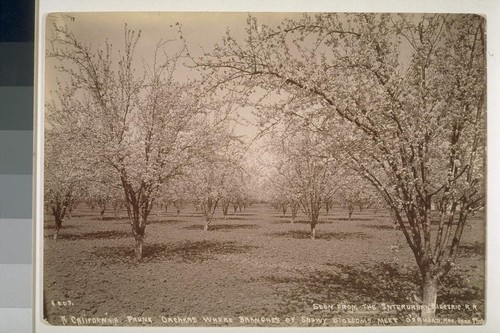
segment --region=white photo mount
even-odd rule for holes
[[[487,255],[485,261],[486,282],[485,293],[486,325],[466,325],[462,327],[457,325],[417,326],[405,323],[397,326],[397,330],[425,332],[443,331],[466,331],[474,329],[480,332],[487,332],[500,327],[500,322],[496,313],[500,307],[494,296],[500,290],[497,281],[498,265],[494,256],[499,247],[494,240],[499,230],[495,224],[496,208],[494,204],[497,194],[493,187],[497,180],[493,178],[494,168],[497,163],[494,127],[497,120],[494,110],[499,100],[495,93],[498,89],[498,80],[493,73],[499,64],[496,57],[498,34],[494,13],[498,14],[498,5],[490,1],[482,1],[472,4],[464,1],[460,2],[444,1],[438,3],[430,1],[409,1],[401,4],[388,1],[350,3],[342,1],[317,1],[306,4],[295,1],[273,6],[263,1],[249,3],[244,1],[224,2],[211,1],[200,3],[195,1],[182,3],[154,1],[143,3],[135,1],[125,1],[107,2],[91,1],[83,3],[75,1],[65,2],[40,0],[37,9],[36,54],[35,153],[34,202],[34,220],[35,226],[33,324],[36,332],[81,332],[94,331],[125,332],[162,331],[166,330],[179,331],[219,331],[222,326],[203,323],[201,316],[196,316],[197,326],[189,313],[181,314],[151,313],[146,315],[144,311],[126,314],[119,310],[119,315],[88,315],[84,312],[73,313],[62,310],[59,324],[54,325],[48,324],[43,319],[44,304],[57,309],[71,309],[75,304],[75,299],[61,297],[57,298],[43,299],[44,271],[44,244],[50,239],[44,237],[43,181],[44,177],[44,109],[47,84],[46,52],[47,48],[47,18],[52,17],[58,13],[81,15],[86,12],[102,16],[104,22],[106,15],[114,17],[120,14],[131,16],[157,12],[176,13],[195,16],[191,13],[224,12],[228,15],[232,12],[239,12],[244,16],[248,12],[272,12],[276,13],[307,12],[395,12],[421,13],[425,12],[470,13],[485,15],[487,24],[488,108],[488,198],[487,213],[488,219],[486,235]],[[267,318],[261,323],[248,321],[248,325],[229,325],[230,329],[253,330],[273,330],[284,331],[297,326],[286,324],[286,319],[293,316],[280,316],[281,325],[273,322],[277,316],[248,314],[248,317]],[[331,325],[341,331],[385,332],[387,327],[380,325],[357,325],[353,328],[340,325]],[[230,324],[239,320],[238,316],[230,315],[226,317],[215,311],[213,317],[221,319],[223,324]],[[123,323],[129,316],[133,318],[131,323],[126,325],[115,325],[116,321]],[[330,304],[315,304],[317,308]],[[294,320],[301,320],[302,315],[297,315]],[[322,325],[307,328],[320,329]],[[251,227],[245,233],[252,233]],[[149,325],[151,319],[156,325]],[[339,305],[335,301],[332,306]],[[316,318],[312,315],[305,317]],[[130,236],[130,243],[134,239]]]

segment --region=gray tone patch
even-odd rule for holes
[[[0,130],[33,130],[33,87],[26,87],[22,86],[18,87],[6,86],[0,86]]]
[[[32,175],[0,175],[0,219],[31,219],[32,215]]]
[[[11,130],[5,131],[0,131],[0,156],[2,157],[0,163],[0,174],[25,174],[32,175],[33,153],[33,131],[15,131]]]
[[[9,42],[5,43],[0,43],[0,86],[33,86],[34,58],[34,43],[24,42]]]
[[[32,219],[26,219],[16,220],[8,219],[2,219],[0,222],[0,264],[32,264]]]
[[[32,273],[32,266],[28,264],[27,265],[19,264],[1,264],[0,267],[1,274],[0,275],[0,307],[9,308],[31,308]]]

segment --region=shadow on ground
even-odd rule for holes
[[[337,218],[325,216],[321,219],[320,219],[318,223],[319,225],[324,224],[332,224],[339,223],[339,221],[347,222],[366,221],[373,221],[373,219],[356,219],[354,218],[350,220],[342,218]],[[289,217],[280,217],[280,218],[272,221],[271,223],[276,224],[304,224],[309,225],[311,221],[307,220],[297,220],[293,222],[295,223],[291,223],[291,218]]]
[[[95,215],[95,213],[91,213],[87,214],[79,213],[81,214],[73,214],[72,217],[73,218],[91,217],[94,217]]]
[[[260,227],[256,224],[215,224],[210,226],[208,231],[230,231],[240,229],[256,229]],[[202,230],[204,229],[204,225],[198,224],[194,224],[196,225],[191,225],[184,228],[184,229],[193,230]]]
[[[103,215],[102,220],[100,216],[95,217],[91,218],[91,220],[101,221],[105,221],[122,220],[127,220],[129,219],[128,216],[104,216]]]
[[[394,224],[389,225],[385,225],[367,224],[362,224],[364,225],[360,225],[360,227],[372,229],[381,230],[397,230]]]
[[[323,232],[317,229],[316,232],[316,239],[331,240],[361,239],[368,239],[372,237],[362,232]],[[310,232],[302,230],[289,230],[291,231],[281,232],[269,234],[269,236],[278,237],[283,237],[297,239],[310,239]]]
[[[65,234],[63,229],[61,229],[59,235],[59,240],[84,240],[107,239],[115,239],[122,238],[131,237],[131,233],[122,231],[102,231],[92,232],[73,234]],[[51,238],[51,235],[46,236]]]
[[[295,224],[304,224],[309,225],[310,223],[310,221],[306,220],[295,220],[292,224],[291,222],[291,218],[289,217],[284,217],[286,218],[281,217],[280,218],[272,221],[271,223],[276,224],[288,224],[292,225]],[[317,223],[319,224],[327,224],[334,223],[334,221],[328,220],[322,220]]]
[[[329,220],[336,221],[345,221],[349,222],[364,221],[371,221],[374,219],[372,218],[354,217],[350,218],[352,219],[346,218],[333,217]]]
[[[231,215],[227,215],[226,219],[224,220],[239,220],[246,221],[249,219],[240,215],[235,215],[237,216]]]
[[[150,244],[145,243],[143,251],[143,262],[154,262],[168,260],[175,260],[192,263],[201,263],[205,261],[216,259],[217,255],[242,254],[256,247],[235,242],[225,241],[198,241],[194,242],[186,241],[181,243],[159,244],[156,243]],[[134,253],[133,242],[130,246],[100,247],[95,249],[90,255],[96,258],[103,260],[106,264],[119,262],[137,264]]]
[[[253,213],[238,213],[235,215],[231,212],[232,213],[228,213],[228,216],[244,216],[246,217],[250,216],[254,216],[257,214]]]
[[[468,244],[470,243],[465,243],[459,246],[459,250],[458,252],[459,256],[468,257],[466,256],[477,255],[485,255],[485,245],[484,243],[474,242],[476,243]]]
[[[181,220],[175,219],[163,219],[159,220],[152,220],[147,223],[149,224],[177,224],[182,222]]]
[[[63,225],[60,230],[61,230],[61,232],[65,229],[78,229],[81,227],[79,226],[70,224],[66,225],[63,224]],[[47,224],[47,222],[45,222],[44,229],[47,230],[55,230],[56,228],[54,224]]]
[[[417,269],[398,265],[394,263],[380,263],[374,264],[360,263],[354,266],[338,264],[330,264],[331,269],[307,272],[296,278],[290,277],[273,275],[265,277],[265,281],[273,285],[281,304],[275,314],[284,316],[294,313],[314,313],[314,315],[332,315],[332,310],[321,310],[311,311],[312,304],[355,304],[359,306],[363,304],[419,304],[420,296],[420,284],[421,278]],[[484,289],[469,285],[466,278],[459,272],[442,279],[438,296],[438,303],[445,304],[477,304],[481,312],[484,307]],[[462,316],[455,310],[444,311],[439,310],[437,314],[449,316]],[[340,312],[334,308],[333,312]],[[401,315],[406,314],[402,311]]]

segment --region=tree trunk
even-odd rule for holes
[[[423,280],[423,286],[422,290],[423,298],[423,308],[421,311],[421,317],[425,319],[431,319],[435,317],[435,312],[437,297],[438,286],[436,278],[426,275]]]
[[[147,217],[142,217],[136,216],[136,219],[139,219],[133,221],[134,224],[132,225],[134,238],[135,238],[135,246],[134,248],[137,261],[141,261],[143,258],[143,250],[144,238],[146,226],[146,221]]]
[[[63,221],[63,219],[59,216],[55,216],[55,231],[53,237],[54,240],[58,240],[59,236],[59,232],[61,228]]]
[[[296,204],[294,202],[291,206],[291,221],[292,225],[294,223],[298,212],[299,206]]]
[[[135,252],[136,258],[139,262],[140,261],[143,259],[143,249],[144,239],[144,235],[136,235],[135,238]]]
[[[54,240],[58,240],[59,236],[59,234],[60,226],[57,226],[54,233],[53,238]]]
[[[349,213],[348,218],[349,222],[351,219],[351,217],[353,213],[353,210],[349,209]]]
[[[204,232],[205,231],[209,231],[209,226],[211,222],[210,212],[207,212],[207,214],[205,218]]]
[[[310,228],[311,228],[311,232],[310,235],[311,239],[315,239],[316,237],[316,231],[315,226],[317,226],[313,223],[311,223]]]

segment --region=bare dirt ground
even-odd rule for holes
[[[316,240],[309,239],[309,226],[302,215],[294,224],[266,204],[256,204],[242,212],[223,219],[219,211],[214,220],[211,232],[203,232],[203,218],[189,206],[177,217],[175,212],[153,211],[146,229],[144,260],[139,263],[134,259],[133,246],[134,242],[125,213],[115,218],[109,211],[101,222],[97,213],[81,205],[60,232],[60,240],[53,240],[53,219],[47,214],[44,231],[44,287],[45,311],[48,322],[55,325],[235,326],[304,326],[415,325],[420,312],[411,307],[419,304],[418,276],[414,258],[400,231],[394,229],[386,211],[372,209],[354,213],[352,220],[348,222],[346,209],[336,208],[329,215],[321,214]],[[483,216],[475,216],[464,233],[459,261],[449,275],[441,281],[438,302],[444,309],[437,309],[437,318],[448,324],[478,323],[473,318],[484,319],[485,221]]]

